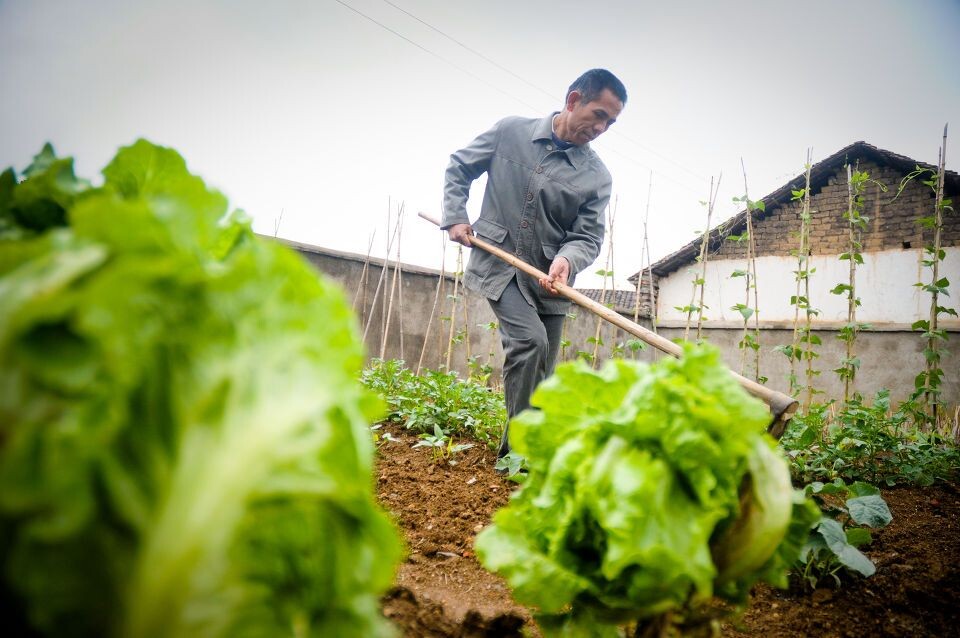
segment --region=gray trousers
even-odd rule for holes
[[[553,372],[560,344],[565,314],[540,314],[523,296],[514,277],[510,282],[498,300],[488,300],[498,320],[499,332],[504,353],[503,377],[507,415],[511,418],[530,406],[530,398],[537,385]],[[509,453],[508,427],[504,427],[498,458]]]

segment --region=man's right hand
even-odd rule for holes
[[[449,239],[465,246],[471,246],[471,238],[474,234],[471,224],[460,223],[462,224],[454,224],[447,229]]]

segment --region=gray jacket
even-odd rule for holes
[[[612,183],[610,174],[595,152],[586,145],[562,151],[555,149],[551,136],[553,114],[541,119],[510,117],[503,119],[464,148],[452,154],[445,176],[442,228],[469,221],[466,208],[471,183],[486,171],[487,181],[480,216],[471,226],[479,237],[516,255],[546,273],[557,255],[565,257],[571,265],[571,285],[576,274],[591,264],[599,256],[604,234],[604,214],[610,198]],[[509,281],[516,275],[523,295],[541,314],[564,314],[570,303],[541,289],[536,280],[497,258],[479,249],[473,249],[464,276],[465,286],[491,299],[498,299]]]

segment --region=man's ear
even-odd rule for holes
[[[582,94],[577,90],[573,90],[567,95],[566,104],[566,110],[573,111],[574,107],[580,102],[582,98]]]

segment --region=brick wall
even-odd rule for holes
[[[910,181],[899,196],[894,199],[904,174],[892,168],[861,160],[859,169],[888,188],[886,192],[872,182],[865,187],[862,214],[868,218],[867,228],[861,235],[862,252],[893,249],[918,249],[932,241],[933,233],[916,222],[920,217],[932,215],[934,210],[934,197],[931,189],[916,179]],[[849,244],[848,225],[843,216],[848,208],[847,178],[845,169],[841,168],[811,198],[811,250],[813,254],[829,255],[847,252]],[[770,206],[760,219],[753,219],[757,255],[786,255],[798,248],[801,202],[789,202],[781,206]],[[945,216],[941,242],[944,247],[960,245],[960,215],[953,213]],[[714,254],[722,258],[745,257],[746,246],[726,239]]]

